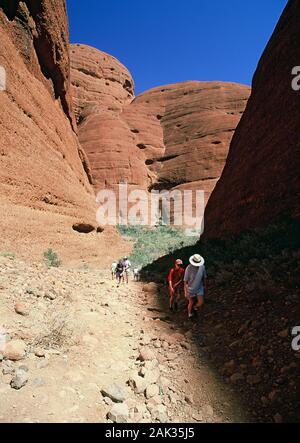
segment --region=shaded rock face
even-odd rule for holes
[[[82,45],[71,45],[71,78],[79,132],[80,141],[89,158],[96,192],[104,188],[114,189],[119,182],[127,182],[131,188],[152,189],[205,189],[207,199],[222,172],[233,133],[245,108],[250,91],[248,87],[232,83],[212,82],[189,82],[159,87],[146,92],[134,99],[134,83],[127,69],[114,58],[93,48]]]
[[[0,182],[1,228],[5,241],[14,240],[16,244],[30,234],[39,237],[35,227],[43,225],[46,218],[48,225],[48,231],[55,232],[55,226],[59,225],[61,230],[72,229],[72,223],[68,217],[75,221],[95,221],[94,195],[88,179],[89,171],[88,159],[78,143],[76,121],[72,107],[72,99],[70,93],[70,68],[68,46],[68,25],[64,1],[2,1],[0,3],[0,65],[6,69],[7,83],[6,91],[0,92]],[[43,221],[38,222],[39,217],[43,217]]]
[[[265,224],[282,214],[300,216],[300,181],[299,177],[300,165],[300,142],[299,129],[300,123],[299,92],[293,90],[291,85],[292,79],[291,73],[294,66],[299,66],[299,58],[300,38],[299,34],[300,18],[300,5],[298,1],[290,0],[260,61],[253,80],[253,90],[246,110],[233,138],[226,166],[206,208],[205,227],[205,237],[217,238],[222,237]]]

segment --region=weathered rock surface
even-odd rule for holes
[[[252,93],[246,110],[233,138],[226,166],[219,182],[208,204],[206,211],[205,236],[210,237],[222,237],[267,223],[283,213],[294,216],[299,216],[300,204],[299,194],[300,190],[299,169],[300,171],[299,134],[300,115],[299,110],[299,92],[292,90],[292,68],[299,65],[298,53],[300,45],[299,29],[300,17],[300,3],[292,0],[288,4],[260,61],[254,77]]]
[[[41,259],[42,254],[50,245],[59,252],[63,259],[72,258],[81,258],[87,250],[89,257],[99,249],[99,235],[81,236],[71,229],[75,223],[87,223],[97,227],[95,218],[96,208],[94,193],[90,183],[91,179],[88,160],[78,141],[76,121],[72,107],[72,98],[70,94],[69,34],[65,2],[45,0],[39,2],[21,1],[0,2],[0,66],[6,70],[6,90],[0,92],[0,205],[1,217],[0,224],[2,235],[1,250],[15,252],[23,256]]]
[[[231,138],[245,108],[250,91],[247,86],[230,83],[214,82],[189,82],[159,87],[146,92],[134,99],[134,83],[127,69],[112,57],[102,52],[84,45],[72,45],[71,50],[72,81],[80,141],[89,158],[95,191],[105,188],[114,189],[119,182],[127,182],[131,190],[137,187],[147,190],[153,189],[170,189],[174,188],[203,189],[208,197],[221,174],[226,158]]]
[[[0,2],[0,64],[6,71],[6,90],[0,92],[0,193],[2,248],[15,251],[27,247],[32,248],[32,235],[41,242],[50,243],[44,236],[64,231],[65,241],[72,236],[72,222],[78,220],[95,222],[94,196],[88,179],[89,171],[88,161],[78,142],[75,116],[72,109],[72,99],[70,95],[70,70],[68,46],[69,36],[65,2],[44,0],[39,2],[25,1]]]

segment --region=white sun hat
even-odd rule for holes
[[[192,256],[189,261],[193,266],[198,267],[203,266],[205,264],[205,260],[204,259],[201,255],[197,254],[196,254]]]

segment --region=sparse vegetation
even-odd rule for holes
[[[58,267],[61,265],[61,261],[59,260],[58,256],[52,249],[48,249],[48,250],[44,252],[44,260],[47,267]]]
[[[281,283],[291,288],[300,288],[300,221],[289,218],[282,218],[265,227],[258,228],[224,240],[201,240],[195,245],[186,247],[158,260],[147,266],[146,271],[157,275],[165,272],[166,266],[178,255],[187,264],[190,256],[196,252],[205,257],[207,270],[210,277],[216,278],[216,283],[222,285],[231,284],[233,278],[244,279],[246,286],[261,293],[267,293],[275,292]]]
[[[185,231],[168,226],[161,225],[156,227],[149,227],[134,225],[136,226],[119,226],[118,229],[120,234],[135,241],[134,248],[130,258],[131,261],[134,266],[144,267],[166,254],[174,252],[175,250],[195,243],[195,237],[190,237],[186,235]]]
[[[33,340],[32,344],[32,348],[40,347],[44,349],[64,349],[73,344],[73,331],[70,325],[71,324],[70,317],[65,310],[60,312],[54,312],[49,316],[42,329],[39,335]]]
[[[0,251],[0,257],[9,258],[13,260],[17,257],[16,256],[14,253],[7,252],[3,252],[1,253]]]

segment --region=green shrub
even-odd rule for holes
[[[7,252],[2,252],[4,253],[0,253],[0,257],[9,258],[13,259],[13,261],[16,257],[17,256],[13,253]]]
[[[44,252],[44,260],[47,267],[58,267],[61,265],[61,261],[59,260],[58,256],[52,249],[48,249],[48,250]]]
[[[195,243],[195,237],[188,237],[183,230],[168,226],[161,225],[154,227],[148,227],[135,225],[133,226],[119,226],[118,229],[119,233],[123,236],[129,238],[134,241],[134,247],[130,259],[133,265],[139,267],[144,267],[161,257],[165,255],[173,252],[177,249],[186,246],[191,245]]]

